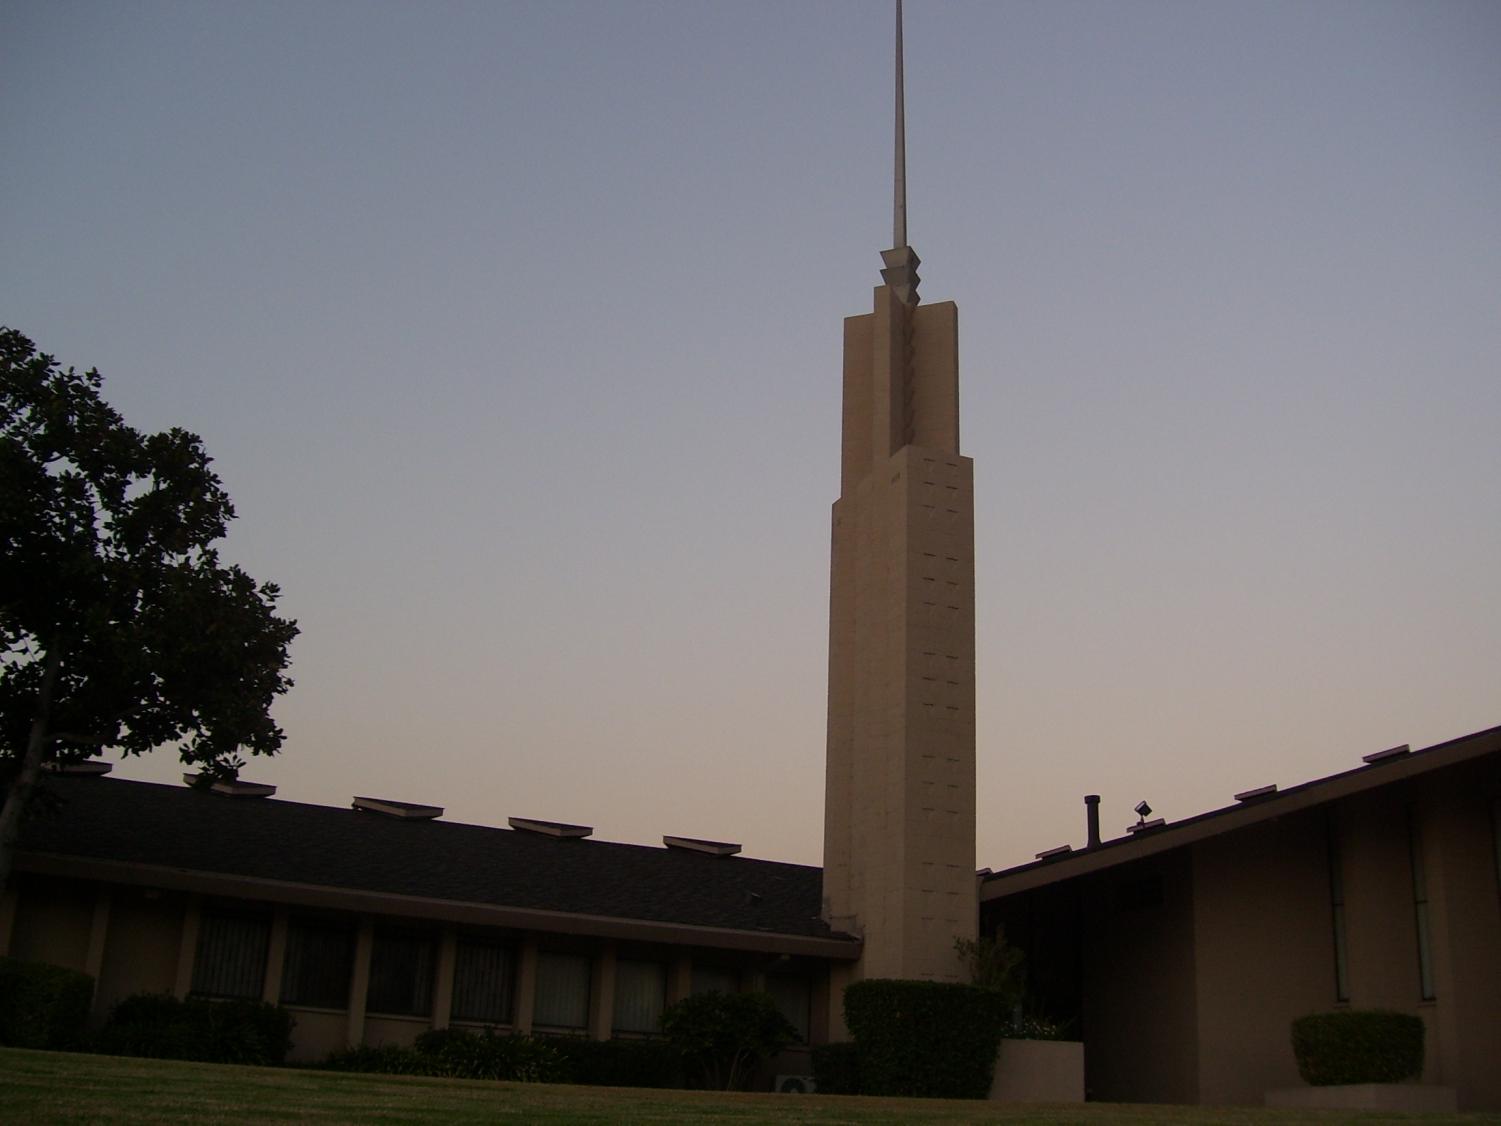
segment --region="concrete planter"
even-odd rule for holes
[[[998,1052],[994,1076],[989,1098],[996,1101],[1013,1102],[1083,1102],[1085,1097],[1084,1074],[1084,1047],[1083,1042],[1003,1039]]]
[[[1457,1111],[1457,1093],[1454,1087],[1412,1084],[1355,1084],[1349,1085],[1313,1086],[1272,1090],[1265,1092],[1265,1105],[1269,1107],[1308,1109],[1370,1110],[1401,1113],[1452,1112]]]

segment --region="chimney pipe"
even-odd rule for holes
[[[1096,794],[1085,795],[1084,799],[1087,809],[1087,847],[1095,847],[1101,843],[1100,832],[1099,812],[1100,796]]]

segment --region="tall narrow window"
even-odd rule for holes
[[[269,920],[263,917],[204,912],[200,924],[191,989],[193,994],[206,997],[261,1000],[264,983],[269,941]]]
[[[1342,856],[1340,847],[1339,824],[1336,811],[1331,807],[1326,820],[1326,831],[1334,952],[1334,962],[1336,1001],[1349,1002],[1348,962]]]
[[[1433,981],[1427,886],[1422,851],[1422,844],[1416,807],[1408,807],[1409,838],[1421,998],[1425,1000],[1432,1000],[1436,996]]]
[[[626,960],[617,960],[616,967],[613,1031],[630,1033],[655,1033],[660,1031],[660,1019],[665,1005],[666,983],[666,971],[663,963]]]
[[[772,998],[781,1014],[789,1021],[797,1032],[800,1042],[808,1043],[811,1009],[811,983],[806,976],[775,975],[766,977],[766,991]]]
[[[402,1015],[425,1016],[431,1013],[432,988],[434,969],[434,945],[430,936],[376,931],[373,939],[367,996],[367,1008],[370,1012]]]
[[[350,926],[294,919],[289,927],[281,994],[282,1003],[340,1009],[348,1007],[352,968],[354,935]]]
[[[1492,821],[1493,843],[1495,855],[1498,894],[1501,894],[1501,798],[1494,798],[1492,802]]]
[[[589,958],[579,955],[544,952],[538,954],[534,1019],[535,1026],[563,1030],[582,1030],[587,1027],[590,995],[591,966]]]
[[[512,948],[504,944],[461,941],[457,944],[453,986],[452,1015],[453,1020],[483,1022],[489,1024],[507,1024],[512,1023],[515,964]]]

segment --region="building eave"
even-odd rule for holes
[[[523,908],[387,893],[42,852],[19,852],[15,864],[17,872],[236,899],[249,899],[294,907],[337,910],[470,926],[496,927],[634,941],[805,956],[842,961],[858,960],[862,944],[853,937],[795,935],[771,931],[724,928]]]

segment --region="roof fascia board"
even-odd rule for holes
[[[842,961],[858,960],[862,944],[856,939],[842,939],[581,914],[483,904],[315,885],[49,853],[17,853],[15,870],[40,875],[105,882],[322,909],[332,909],[443,922],[658,943],[809,956]]]
[[[1501,726],[1404,756],[1368,765],[1289,788],[1246,805],[1231,806],[1201,814],[1138,837],[1124,837],[1050,860],[1038,860],[989,877],[981,884],[980,901],[990,901],[1157,854],[1269,820],[1468,761],[1501,751]]]

